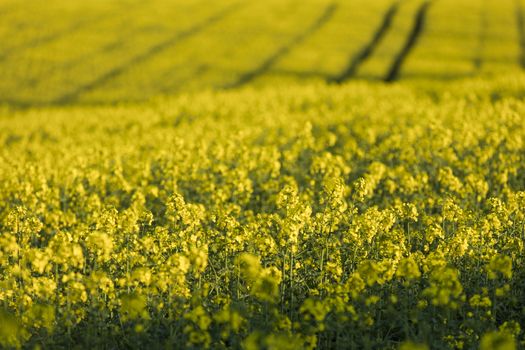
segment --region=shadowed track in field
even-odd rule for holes
[[[295,47],[301,43],[325,25],[333,16],[337,8],[336,4],[333,3],[328,5],[320,16],[304,31],[300,33],[289,41],[288,43],[281,47],[270,56],[257,67],[256,68],[241,75],[237,80],[230,84],[224,86],[223,88],[227,89],[236,88],[247,84],[259,76],[263,75],[265,73],[280,59],[290,52]]]
[[[481,0],[480,19],[480,28],[478,34],[476,52],[473,62],[474,67],[476,71],[480,71],[482,69],[484,58],[483,60],[485,45],[487,38],[488,23],[487,4],[487,0]]]
[[[241,6],[241,2],[236,4],[229,6],[201,22],[166,39],[156,44],[144,51],[132,57],[126,62],[110,70],[91,81],[78,87],[55,100],[54,104],[63,104],[73,102],[81,95],[85,93],[93,90],[101,86],[120,75],[133,66],[143,62],[181,41],[197,34],[204,30],[208,27],[221,20]]]
[[[353,77],[361,64],[369,58],[385,36],[391,26],[393,19],[399,8],[399,3],[395,1],[389,8],[383,17],[381,24],[375,32],[372,38],[350,62],[347,68],[338,76],[331,78],[330,81],[336,83],[341,83]]]
[[[15,53],[33,48],[44,45],[67,36],[74,32],[88,27],[94,24],[110,17],[111,17],[110,13],[105,15],[90,19],[85,19],[72,23],[64,29],[56,32],[41,36],[15,46],[9,48],[0,54],[0,62],[5,60]]]
[[[520,0],[515,0],[516,15],[518,35],[519,37],[520,50],[519,63],[522,68],[525,69],[525,17],[523,7]]]
[[[431,4],[431,0],[425,0],[418,10],[416,14],[415,20],[411,31],[403,47],[399,53],[395,58],[393,63],[384,79],[385,82],[392,82],[398,79],[400,71],[406,59],[413,49],[417,43],[424,29],[425,24],[426,20],[426,15]]]
[[[322,73],[317,71],[298,71],[286,69],[273,69],[271,74],[275,74],[277,76],[281,76],[294,78],[307,79],[327,80],[327,74]]]
[[[6,5],[2,5],[0,8],[0,15],[4,15],[10,12],[14,8],[13,4],[10,4]]]
[[[102,55],[110,54],[126,46],[126,39],[145,32],[150,31],[156,30],[156,27],[152,26],[150,27],[144,27],[130,31],[126,36],[122,36],[112,41],[107,44],[95,49],[91,52],[85,54],[79,57],[69,60],[65,62],[61,65],[52,67],[47,70],[43,75],[48,77],[55,74],[60,74],[60,73],[76,67],[80,67],[91,60],[96,58]],[[35,82],[27,81],[24,86],[31,86]]]

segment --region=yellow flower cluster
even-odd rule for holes
[[[503,79],[451,83],[448,92],[415,81],[386,87],[370,84],[288,86],[256,92],[249,90],[198,94],[158,100],[136,106],[76,107],[18,111],[0,110],[0,348],[214,348],[283,349],[291,348],[514,349],[525,346],[525,104],[520,98],[525,90],[525,75]]]

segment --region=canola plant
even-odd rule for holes
[[[77,106],[18,110],[0,109],[0,344],[1,348],[198,348],[289,349],[309,348],[418,349],[516,349],[524,346],[525,302],[524,244],[525,240],[525,104],[521,98],[525,87],[525,76],[517,75],[500,79],[471,79],[449,84],[399,83],[387,86],[357,81],[343,86],[320,84],[191,94],[144,103],[103,107]]]

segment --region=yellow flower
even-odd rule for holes
[[[508,279],[512,278],[512,260],[510,257],[502,255],[494,255],[491,259],[487,267],[487,270],[489,279],[494,279],[498,278],[499,274]]]
[[[485,334],[482,336],[480,344],[480,350],[516,350],[516,344],[514,339],[512,335],[506,332],[498,331],[494,331]]]
[[[95,254],[100,261],[103,262],[110,260],[114,245],[112,238],[108,234],[96,231],[89,234],[86,240],[87,247],[91,252]]]
[[[399,350],[428,350],[429,348],[426,344],[414,343],[416,342],[409,341],[405,341],[400,345]]]
[[[146,296],[136,293],[131,294],[127,294],[120,297],[120,316],[123,322],[139,319],[147,320],[150,319],[149,313],[147,309],[147,300]]]
[[[0,309],[0,345],[5,348],[21,348],[25,341],[30,338],[30,333],[25,330],[22,326],[19,320],[13,315],[6,310]]]

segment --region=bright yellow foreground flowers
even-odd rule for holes
[[[525,315],[525,103],[521,100],[525,86],[524,75],[497,80],[466,81],[435,88],[407,83],[387,87],[360,82],[344,86],[313,85],[190,95],[138,105],[105,107],[70,107],[20,111],[0,110],[0,348],[225,348],[270,349],[330,348],[443,349],[516,349],[524,346]]]

